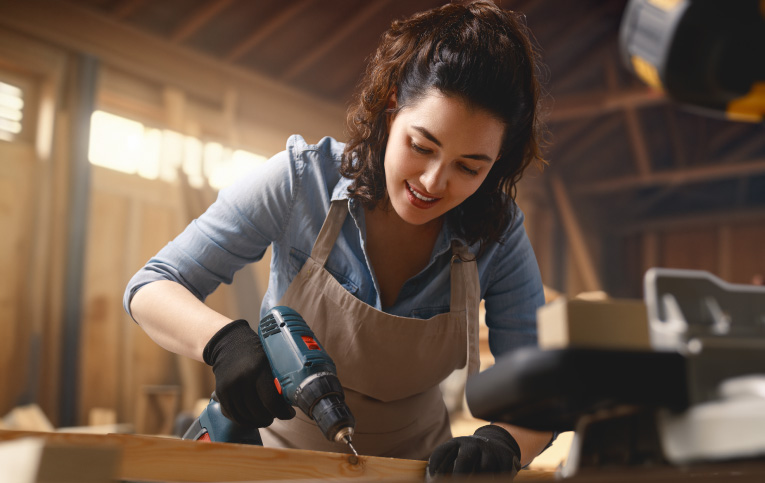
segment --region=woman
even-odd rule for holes
[[[348,405],[358,421],[353,443],[362,454],[429,459],[429,473],[504,471],[512,474],[540,453],[552,435],[499,424],[485,425],[474,436],[451,439],[448,416],[437,384],[454,370],[467,364],[469,373],[477,371],[478,302],[485,299],[491,349],[496,356],[515,347],[536,343],[535,311],[544,301],[538,267],[523,228],[523,215],[514,203],[515,186],[530,163],[540,161],[536,113],[538,94],[534,57],[525,28],[515,15],[486,2],[448,5],[393,23],[369,64],[356,101],[348,116],[350,139],[345,145],[327,137],[314,146],[293,135],[286,148],[253,174],[222,191],[217,201],[132,278],[125,295],[125,307],[152,339],[169,350],[212,365],[219,399],[227,415],[240,423],[269,427],[261,431],[265,445],[335,451],[344,449],[325,440],[306,417],[290,408],[274,389],[270,368],[256,335],[243,320],[233,321],[200,302],[222,282],[229,284],[236,269],[260,259],[268,246],[272,246],[271,276],[260,314],[277,305],[287,305],[302,314],[336,363]]]

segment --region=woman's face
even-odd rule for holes
[[[429,94],[413,104],[405,107],[395,114],[390,124],[384,164],[388,196],[395,211],[404,221],[416,225],[421,225],[437,219],[472,195],[481,185],[499,155],[504,128],[502,122],[487,111],[471,107],[458,97],[450,97],[432,88]],[[395,107],[395,98],[390,104]]]

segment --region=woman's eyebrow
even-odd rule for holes
[[[431,133],[426,129],[424,127],[416,126],[412,126],[412,128],[416,130],[429,140],[434,143],[439,147],[443,147],[441,142]]]
[[[443,147],[441,142],[431,133],[426,129],[420,126],[412,126],[413,129],[419,132],[426,138],[435,144],[439,147]],[[489,156],[485,154],[465,154],[460,157],[482,161],[491,162],[495,160]]]

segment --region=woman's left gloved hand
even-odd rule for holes
[[[519,446],[511,434],[503,428],[496,425],[488,425],[477,429],[473,435],[454,438],[438,446],[433,452],[429,459],[427,467],[427,477],[432,478],[443,476],[492,473],[500,475],[509,482],[520,469],[521,452]]]

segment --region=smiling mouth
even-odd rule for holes
[[[423,195],[417,191],[407,182],[406,185],[409,192],[416,198],[421,201],[431,203],[438,200],[440,198],[430,198]]]

